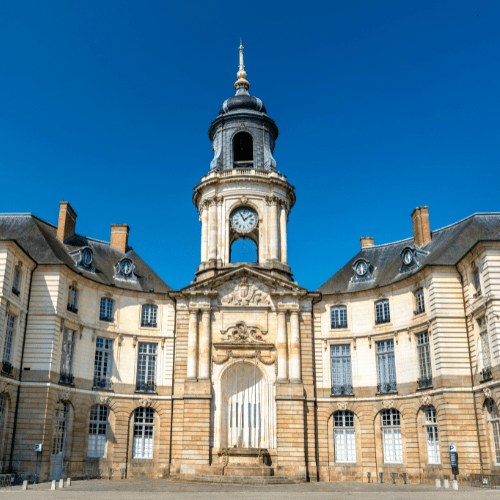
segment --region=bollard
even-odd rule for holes
[[[448,479],[444,479],[444,486],[445,488],[449,488],[449,483]]]
[[[405,486],[407,483],[407,473],[403,473],[402,475]]]
[[[440,479],[436,479],[436,486],[437,488],[441,488],[441,481]]]
[[[25,480],[23,482],[22,490],[27,490],[28,488],[28,482],[29,481]]]
[[[62,489],[64,488],[64,479],[61,478],[59,481],[59,488]]]
[[[454,490],[458,490],[458,482],[457,480],[453,480],[453,488]]]
[[[51,486],[51,490],[55,490],[56,488],[56,480],[52,480]]]
[[[71,478],[67,478],[66,482],[66,486],[69,487],[71,486]]]
[[[110,468],[109,471],[109,480],[113,479],[112,478],[113,472],[113,468]]]
[[[370,481],[371,477],[371,472],[367,472],[368,482],[368,483],[372,482]]]
[[[380,483],[383,483],[383,474],[381,471],[379,474],[380,479]]]
[[[396,473],[391,473],[391,476],[393,480],[393,484],[395,484]]]

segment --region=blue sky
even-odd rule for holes
[[[288,229],[289,262],[298,283],[315,290],[359,250],[359,236],[374,236],[376,245],[412,236],[411,209],[429,204],[431,229],[442,227],[476,212],[500,211],[499,79],[500,75],[500,1],[392,1],[264,2],[56,1],[4,1],[0,7],[0,162],[2,185],[0,212],[31,212],[55,224],[60,200],[69,200],[78,214],[77,233],[109,241],[110,223],[129,223],[131,245],[173,289],[187,286],[200,260],[200,223],[191,199],[193,187],[208,170],[213,151],[206,132],[224,100],[234,94],[240,36],[243,40],[250,93],[262,99],[280,130],[275,152],[278,168],[296,188],[297,202],[291,213]]]

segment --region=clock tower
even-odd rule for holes
[[[275,122],[268,116],[266,108],[261,100],[249,94],[250,85],[246,78],[243,57],[243,46],[240,44],[238,79],[234,85],[236,94],[223,103],[218,116],[211,124],[208,133],[215,156],[210,164],[210,171],[194,189],[193,202],[199,211],[201,226],[201,259],[196,274],[196,281],[207,279],[242,264],[232,260],[231,247],[239,239],[250,239],[257,246],[257,262],[249,264],[282,279],[292,280],[292,274],[287,261],[287,235],[286,226],[290,212],[295,202],[294,188],[278,170],[273,154],[276,140],[279,132]]]

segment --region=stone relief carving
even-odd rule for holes
[[[491,391],[489,388],[485,388],[484,390],[483,388],[483,392],[486,399],[491,399],[492,396]]]
[[[265,342],[262,336],[268,334],[257,327],[248,327],[244,321],[239,321],[233,326],[228,327],[226,330],[221,330],[222,342],[233,344],[244,344],[263,343]]]
[[[147,397],[139,399],[139,406],[148,408],[152,406],[153,405],[153,401],[151,398]]]
[[[383,408],[388,409],[390,409],[394,408],[394,400],[384,400],[382,403]]]
[[[271,365],[277,363],[277,357],[275,356],[269,359],[263,358],[261,351],[257,350],[254,355],[254,353],[249,353],[235,354],[232,350],[228,350],[223,358],[218,358],[212,355],[212,362],[215,364],[223,364],[227,362],[230,358],[239,359],[255,359],[255,356],[263,365]]]
[[[71,399],[72,393],[68,390],[62,390],[64,391],[60,392],[59,399],[62,401],[70,401]]]
[[[338,410],[343,411],[347,410],[348,407],[348,403],[346,402],[338,402],[337,405]]]
[[[423,406],[430,406],[432,402],[431,397],[429,396],[425,396],[421,398],[422,407]]]
[[[269,295],[256,281],[243,276],[239,284],[229,283],[222,286],[219,292],[221,296],[220,301],[221,305],[238,306],[269,306]]]

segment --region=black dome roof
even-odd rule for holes
[[[219,115],[223,115],[231,111],[241,109],[247,109],[257,111],[262,113],[267,114],[267,111],[262,101],[254,96],[246,95],[236,95],[226,100],[223,104],[219,111]]]

